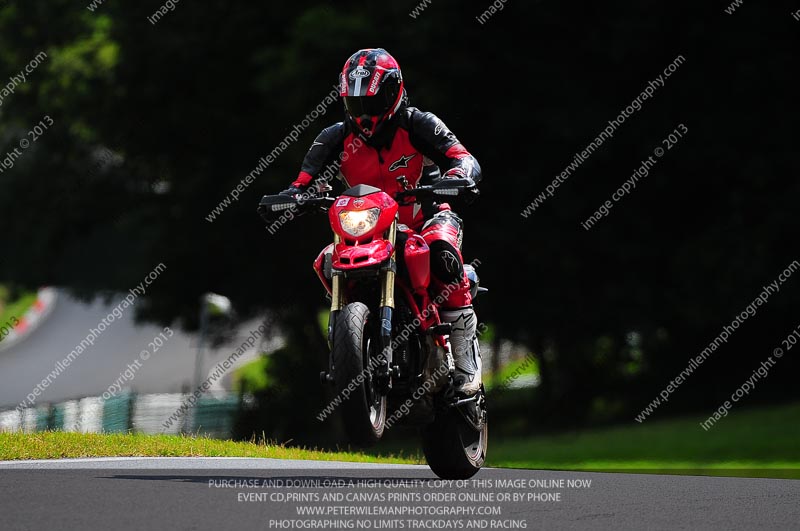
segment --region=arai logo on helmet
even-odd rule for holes
[[[371,76],[369,70],[365,69],[361,66],[358,66],[356,70],[351,71],[348,76],[350,79],[354,79],[367,77]]]

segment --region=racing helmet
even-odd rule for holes
[[[404,87],[401,71],[397,61],[383,48],[370,48],[357,51],[347,60],[340,75],[340,94],[343,99],[347,118],[357,131],[368,137],[372,136],[387,122],[393,117],[402,104]]]

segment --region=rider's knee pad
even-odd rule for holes
[[[423,226],[422,233],[431,250],[431,271],[435,278],[444,283],[449,284],[461,281],[464,273],[463,262],[460,251],[462,239],[462,223],[459,217],[451,211],[447,210],[438,213]]]
[[[463,221],[453,212],[448,210],[437,213],[422,226],[422,235],[430,246],[435,240],[446,240],[460,251],[463,238]]]
[[[438,280],[446,284],[450,284],[460,282],[463,278],[464,274],[463,263],[460,253],[451,243],[445,240],[435,240],[429,244],[431,251],[431,272]]]

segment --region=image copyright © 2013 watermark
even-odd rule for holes
[[[284,210],[280,217],[265,227],[271,235],[274,235],[279,229],[289,222],[295,219],[299,214],[299,206],[308,200],[316,197],[328,187],[331,180],[338,176],[340,170],[341,162],[345,162],[361,148],[366,145],[366,139],[356,137],[350,142],[349,142],[339,154],[338,158],[327,166],[325,170],[320,174],[312,185],[304,192],[297,197],[297,204],[293,204],[290,208]]]
[[[103,392],[102,398],[107,401],[122,391],[123,385],[131,382],[135,379],[137,371],[143,367],[143,363],[150,359],[152,355],[159,351],[174,334],[174,333],[169,327],[165,327],[162,332],[157,335],[148,344],[148,348],[141,351],[137,357],[133,361],[127,365],[125,370],[119,374],[117,380],[108,386],[107,390]]]
[[[630,178],[623,183],[612,195],[610,199],[606,200],[587,220],[581,223],[581,226],[588,231],[601,220],[609,215],[614,205],[632,192],[636,187],[640,179],[644,179],[650,174],[650,170],[655,166],[659,159],[665,155],[667,151],[671,150],[688,132],[688,128],[683,124],[679,124],[666,138],[662,140],[660,145],[653,150],[656,159],[651,155],[646,159],[642,161],[640,166],[634,171]]]
[[[316,417],[318,421],[323,422],[341,403],[349,398],[351,394],[355,392],[358,386],[362,384],[371,377],[371,373],[381,364],[385,362],[388,351],[393,351],[410,338],[413,331],[422,325],[420,318],[416,317],[412,322],[407,324],[403,329],[397,332],[391,343],[385,350],[375,357],[371,358],[366,368],[359,373],[356,377],[352,378],[346,387],[340,391]],[[434,311],[435,307],[443,303],[452,292],[458,289],[459,283],[447,284],[442,292],[421,312],[421,317],[426,318]],[[476,259],[469,263],[476,269],[482,265],[480,259]]]
[[[765,360],[760,365],[744,383],[731,394],[730,400],[726,400],[713,414],[700,424],[704,431],[707,431],[713,427],[721,420],[727,416],[733,406],[755,389],[757,383],[762,380],[766,379],[770,371],[784,355],[800,342],[800,325],[798,325],[785,339],[781,341],[781,346],[774,348],[772,355]]]
[[[97,323],[96,328],[91,328],[88,333],[73,349],[65,358],[56,361],[53,366],[53,370],[34,386],[31,391],[17,407],[17,412],[34,406],[39,396],[62,374],[69,369],[72,363],[76,362],[81,355],[90,348],[115,321],[122,318],[124,312],[135,304],[138,298],[146,293],[146,288],[156,281],[168,267],[163,263],[159,263],[143,280],[139,285],[129,290],[128,295],[101,320]]]
[[[0,162],[0,174],[12,169],[19,158],[23,155],[24,151],[30,148],[32,144],[38,141],[47,130],[54,125],[54,121],[49,115],[45,115],[42,119],[27,132],[18,142],[18,146],[7,152],[4,158]]]
[[[555,177],[537,197],[524,208],[520,215],[526,219],[533,215],[548,199],[553,197],[560,186],[566,182],[603,144],[611,139],[616,131],[632,116],[643,109],[644,102],[654,97],[656,91],[666,85],[666,80],[672,76],[687,59],[682,55],[678,55],[662,72],[659,76],[648,82],[647,86],[636,96],[626,108],[622,109],[615,119],[608,121],[604,130],[600,133],[581,151],[575,153],[573,159],[562,172]]]
[[[671,395],[708,359],[730,339],[747,320],[756,316],[760,307],[766,305],[772,296],[780,292],[783,284],[787,282],[794,273],[800,270],[800,261],[794,260],[786,269],[779,274],[776,280],[767,285],[763,286],[763,291],[742,311],[728,324],[724,326],[722,331],[695,357],[691,358],[686,368],[675,377],[668,384],[635,418],[635,422],[642,423],[662,405],[668,402]]]
[[[13,315],[6,323],[0,324],[0,341],[2,341],[6,336],[10,335],[12,329],[16,327],[20,322],[18,318]]]

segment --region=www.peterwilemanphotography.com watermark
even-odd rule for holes
[[[337,82],[321,102],[298,123],[293,126],[291,130],[271,152],[260,158],[256,167],[235,186],[223,200],[219,202],[205,218],[209,223],[213,223],[233,202],[238,201],[241,194],[283,153],[300,138],[300,134],[304,131],[319,117],[325,115],[329,106],[338,100],[339,94],[339,86]]]
[[[390,344],[377,356],[370,358],[366,368],[353,378],[328,404],[316,417],[318,421],[323,422],[337,409],[339,405],[348,399],[357,388],[371,377],[372,372],[385,362],[389,352],[393,351],[409,339],[414,332],[422,325],[423,320],[428,318],[454,291],[460,288],[460,282],[455,282],[446,285],[440,294],[421,311],[421,315],[405,325],[402,330],[398,331]],[[476,259],[469,263],[476,269],[481,265],[480,259]]]
[[[44,63],[48,56],[46,52],[41,51],[17,74],[11,76],[5,86],[0,89],[0,108],[4,103],[6,98],[14,94],[17,88],[27,82],[29,74],[32,74],[40,65]]]
[[[640,165],[624,183],[611,195],[610,199],[606,200],[587,220],[581,223],[582,227],[588,231],[601,220],[609,215],[614,205],[632,192],[636,188],[639,181],[645,178],[650,174],[650,170],[657,164],[658,160],[666,154],[666,152],[674,148],[677,144],[688,132],[688,128],[683,124],[679,124],[666,138],[662,140],[660,145],[652,151],[656,158],[651,155],[646,159],[641,161]]]
[[[748,319],[753,318],[761,307],[767,304],[772,296],[780,291],[782,285],[796,272],[800,270],[800,262],[795,260],[782,272],[778,275],[778,279],[765,286],[756,298],[728,324],[724,326],[722,331],[695,357],[690,359],[686,368],[670,381],[667,385],[635,418],[635,422],[642,423],[663,403],[667,403],[670,397],[712,354],[723,346]]]
[[[317,197],[323,190],[329,189],[331,180],[336,177],[339,173],[341,162],[345,162],[361,148],[367,144],[362,138],[356,137],[353,140],[347,143],[339,154],[338,159],[331,162],[308,189],[297,197],[297,203],[293,204],[282,212],[281,216],[266,227],[271,236],[276,234],[280,228],[296,218],[299,214],[299,210],[300,206],[310,199]]]
[[[20,412],[27,408],[32,407],[44,391],[62,374],[67,371],[74,362],[86,351],[93,346],[99,338],[113,323],[121,318],[126,310],[134,305],[137,299],[146,293],[147,289],[167,268],[165,264],[159,263],[143,280],[139,285],[129,290],[128,294],[94,327],[90,329],[88,333],[72,350],[66,357],[56,362],[52,371],[33,387],[31,391],[26,397],[16,408]]]
[[[155,336],[148,344],[148,348],[141,350],[139,354],[132,362],[127,365],[125,370],[119,373],[119,377],[103,392],[102,397],[105,400],[109,400],[119,394],[123,390],[123,386],[131,383],[135,378],[138,371],[144,366],[144,362],[148,361],[152,355],[158,352],[175,333],[169,327],[165,327],[162,332]]]
[[[749,378],[738,388],[731,394],[730,399],[725,401],[713,414],[700,424],[704,431],[707,431],[716,425],[719,421],[728,416],[733,406],[755,389],[757,384],[761,381],[766,379],[771,370],[784,355],[800,342],[800,324],[781,342],[781,346],[774,348],[773,354],[760,364],[758,368],[754,370]]]
[[[247,339],[242,342],[238,348],[225,359],[217,364],[206,379],[198,385],[195,389],[167,419],[162,424],[162,433],[173,426],[175,422],[182,420],[189,411],[193,408],[206,392],[210,390],[213,384],[221,378],[231,369],[235,366],[235,362],[250,349],[256,345],[256,341],[262,337],[267,332],[268,326],[266,323],[262,323],[257,329],[251,330]]]
[[[637,95],[629,105],[621,111],[615,119],[608,121],[604,130],[599,134],[581,151],[574,154],[573,161],[558,175],[546,187],[533,201],[526,206],[520,214],[524,218],[528,218],[543,204],[550,198],[552,198],[559,187],[566,182],[603,144],[612,138],[614,134],[626,120],[642,109],[645,101],[654,97],[657,90],[665,86],[667,78],[671,77],[687,59],[682,55],[678,55],[662,72],[659,76],[648,82],[647,86]]]

